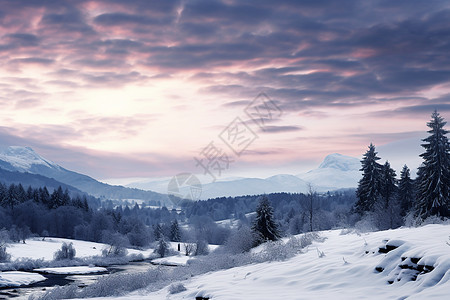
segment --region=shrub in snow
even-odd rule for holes
[[[9,232],[5,229],[1,229],[0,232],[0,262],[6,262],[10,260],[10,256],[7,252],[6,250],[7,244],[8,243],[10,242]]]
[[[7,262],[9,261],[11,257],[10,254],[7,253],[6,249],[6,245],[0,245],[0,262]]]
[[[175,283],[170,286],[169,287],[169,292],[170,294],[174,294],[182,292],[188,290],[185,287],[182,283]]]
[[[196,242],[196,246],[195,255],[208,255],[209,253],[209,249],[208,244],[205,240],[201,239]]]
[[[102,254],[104,257],[113,256],[121,257],[126,256],[128,252],[126,248],[129,244],[129,242],[128,237],[125,236],[117,232],[104,231],[102,234],[102,238],[103,242],[108,244],[110,246],[109,247],[102,250]]]
[[[46,240],[44,239],[49,236],[49,234],[47,230],[43,230],[41,234],[42,240],[42,241]]]
[[[68,244],[64,242],[63,243],[60,250],[56,251],[54,254],[54,260],[63,260],[67,259],[71,260],[75,257],[76,253],[76,251],[74,247],[73,248],[73,243],[70,243]]]
[[[265,248],[261,253],[265,260],[269,261],[280,260],[284,260],[292,257],[296,255],[297,253],[297,249],[295,249],[288,247],[281,241],[277,241],[273,242],[268,242],[264,244]]]
[[[354,233],[354,229],[349,228],[345,228],[341,230],[340,235],[347,235],[353,233]]]
[[[196,244],[194,243],[185,243],[183,244],[185,251],[185,255],[188,256],[194,254],[196,249]]]
[[[432,216],[430,216],[424,220],[423,221],[421,224],[422,226],[430,224],[450,224],[450,219],[444,218],[434,215]]]
[[[228,252],[234,254],[242,253],[250,251],[254,243],[254,236],[252,230],[246,225],[242,226],[230,235],[225,244],[225,247]]]
[[[378,230],[378,229],[375,224],[375,219],[372,213],[366,213],[362,219],[355,224],[355,229],[359,232],[365,233],[366,232],[373,232]]]

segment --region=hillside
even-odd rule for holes
[[[29,173],[44,176],[74,187],[93,196],[102,198],[113,199],[138,199],[150,201],[153,204],[163,203],[161,204],[171,204],[169,198],[165,195],[150,191],[146,191],[133,188],[128,188],[120,186],[109,185],[98,181],[86,175],[70,171],[47,159],[42,157],[31,148],[27,147],[11,146],[0,152],[0,168],[12,172]],[[24,175],[23,180],[28,180],[27,175]]]
[[[254,299],[401,299],[447,299],[450,288],[450,246],[446,243],[450,230],[450,225],[429,225],[419,228],[406,228],[362,234],[358,234],[353,231],[337,230],[322,232],[323,242],[315,242],[291,259],[244,266],[205,274],[183,282],[186,291],[170,295],[168,287],[155,292],[138,291],[122,297],[105,299],[192,299],[199,296],[208,297],[215,300]],[[388,248],[393,250],[386,254],[378,251]]]

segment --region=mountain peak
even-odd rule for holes
[[[325,157],[325,158],[321,164],[320,163],[319,169],[329,168],[338,169],[344,171],[352,171],[359,170],[360,166],[360,162],[359,159],[337,153],[333,153]]]
[[[30,147],[14,146],[10,146],[0,152],[0,159],[9,163],[16,168],[25,171],[29,171],[33,165],[43,165],[50,168],[55,168],[59,169],[60,167],[56,164],[42,157],[37,153]]]

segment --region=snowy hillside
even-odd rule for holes
[[[362,234],[338,230],[322,232],[323,242],[315,242],[293,258],[287,260],[249,265],[205,274],[182,282],[186,290],[179,293],[171,294],[168,287],[156,292],[141,290],[119,298],[101,298],[105,299],[193,299],[200,296],[214,300],[253,299],[395,299],[448,299],[450,288],[450,247],[447,243],[450,232],[450,225],[429,225],[419,228],[406,228]]]

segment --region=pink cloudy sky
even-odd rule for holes
[[[200,172],[193,159],[212,141],[234,160],[225,175],[243,174],[257,176],[261,174],[298,173],[314,166],[327,154],[335,152],[359,157],[371,141],[379,146],[401,140],[423,136],[431,112],[436,109],[448,120],[450,116],[450,5],[448,1],[390,0],[365,1],[353,0],[259,1],[216,0],[194,1],[147,1],[143,0],[115,1],[4,0],[0,7],[0,141],[2,145],[28,145],[43,155],[67,168],[100,178],[171,176],[179,172]],[[235,117],[241,117],[258,137],[240,157],[235,157],[218,136]],[[245,116],[244,109],[261,92],[265,92],[281,110],[283,114],[274,116],[264,131]]]

